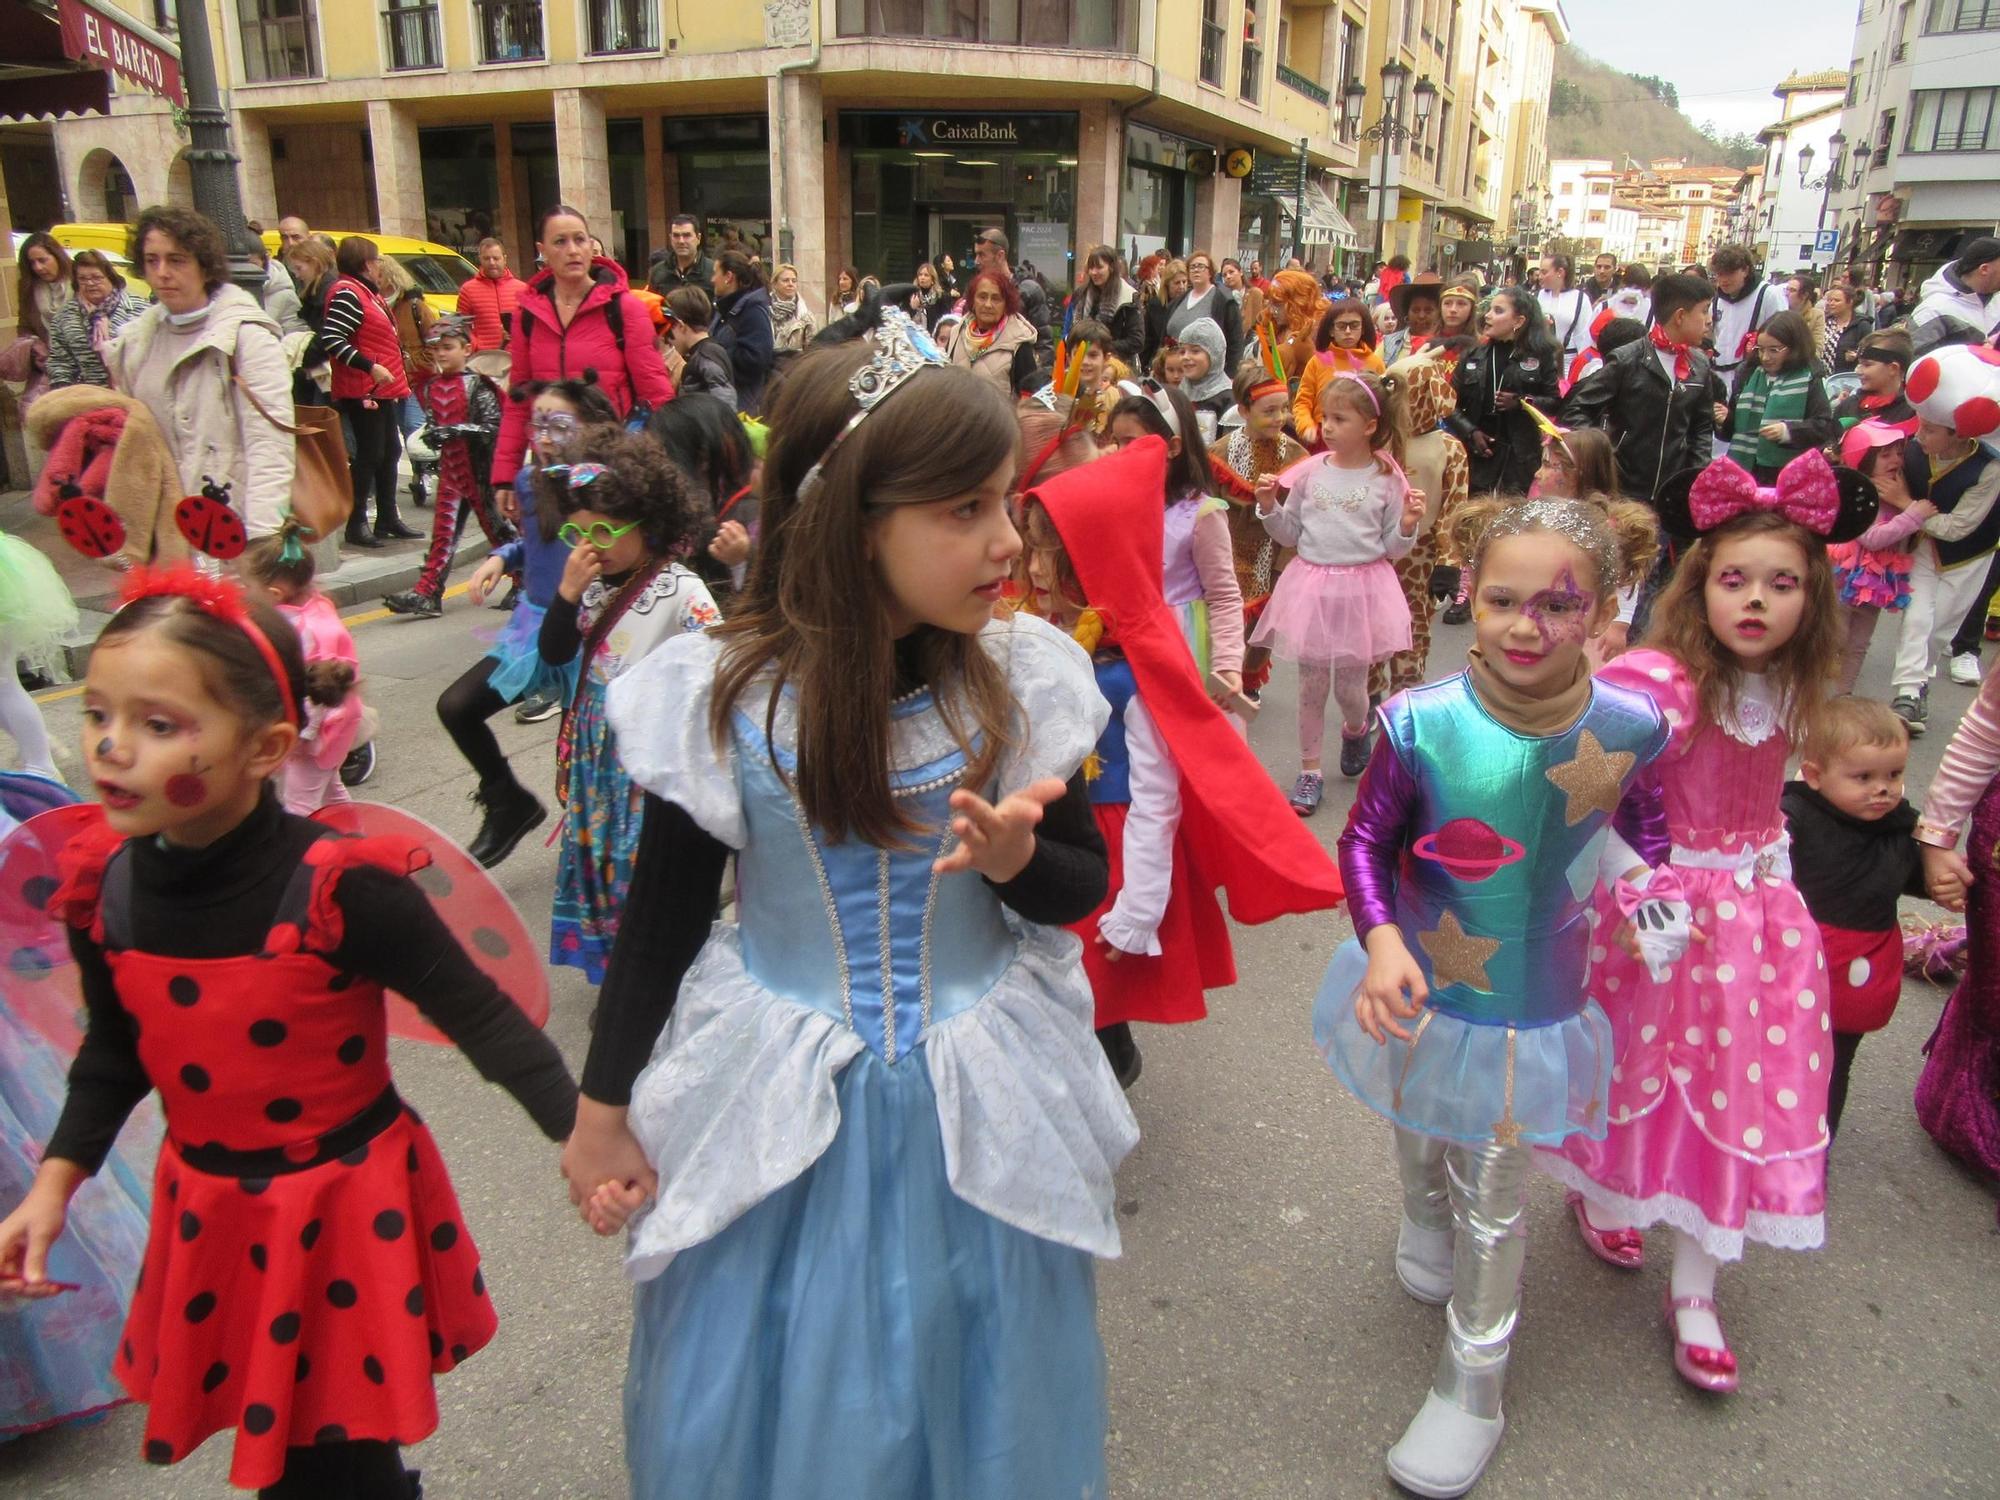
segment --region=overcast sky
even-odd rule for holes
[[[1846,67],[1852,57],[1855,6],[1845,0],[1671,0],[1641,7],[1628,0],[1561,0],[1575,46],[1621,71],[1662,77],[1676,85],[1683,112],[1697,124],[1713,119],[1725,134],[1739,130],[1752,134],[1777,118],[1780,107],[1770,88],[1788,73]]]

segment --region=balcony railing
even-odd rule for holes
[[[657,51],[660,46],[658,0],[590,0],[588,15],[588,51],[593,55]]]
[[[442,63],[439,26],[439,9],[436,3],[391,3],[383,12],[386,64],[391,71],[439,68]]]
[[[1902,63],[1908,59],[1909,46],[1907,42],[1899,42],[1893,47],[1890,61],[1894,64]]]
[[[953,0],[949,5],[933,0],[836,0],[836,33],[842,37],[881,36],[1131,53],[1137,46],[1139,0]]]
[[[541,0],[474,0],[481,63],[499,63],[542,60],[545,56]]]
[[[1246,39],[1242,51],[1239,97],[1246,102],[1257,103],[1260,98],[1263,49]]]
[[[237,0],[246,81],[259,82],[317,78],[320,74],[313,0]]]
[[[1201,82],[1220,89],[1222,83],[1224,62],[1225,32],[1222,26],[1213,22],[1203,21],[1200,54],[1200,70]]]
[[[1328,106],[1331,102],[1330,92],[1309,78],[1280,63],[1276,69],[1277,81],[1282,84],[1323,106]]]

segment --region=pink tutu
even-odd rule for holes
[[[1411,612],[1394,566],[1384,558],[1363,565],[1327,566],[1295,558],[1280,576],[1251,638],[1251,645],[1268,647],[1275,656],[1291,662],[1372,664],[1412,648]]]

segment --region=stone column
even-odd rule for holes
[[[669,173],[677,174],[677,165],[665,152],[663,138],[663,119],[657,112],[645,116],[642,123],[647,194],[647,220],[649,255],[659,255],[668,248],[668,219],[675,210],[677,184],[668,182]],[[640,267],[637,274],[643,275],[646,268]]]
[[[605,116],[601,94],[575,88],[555,90],[554,99],[559,189],[565,202],[578,209],[601,237],[609,234],[613,213]]]
[[[1120,203],[1125,171],[1123,129],[1116,112],[1108,102],[1097,101],[1080,110],[1076,176],[1075,240],[1076,268],[1081,269],[1084,257],[1097,244],[1109,244],[1118,249]]]
[[[1199,250],[1207,250],[1219,268],[1221,260],[1234,255],[1239,236],[1242,181],[1219,173],[1197,183],[1195,222],[1189,253]]]
[[[832,149],[825,145],[826,121],[820,77],[812,74],[792,74],[767,80],[767,105],[772,125],[770,144],[772,207],[774,234],[773,263],[788,260],[798,267],[801,287],[815,313],[823,312],[837,250],[829,238],[830,197],[826,173]]]
[[[368,105],[368,123],[372,146],[378,226],[380,233],[422,239],[428,237],[418,135],[414,117],[406,107],[388,100],[371,100]]]
[[[261,114],[238,109],[233,116],[234,141],[240,160],[239,175],[246,217],[257,220],[268,229],[273,228],[281,212],[278,204],[268,124]]]
[[[500,121],[493,124],[497,199],[494,214],[495,234],[505,242],[511,268],[524,279],[534,273],[533,227],[530,210],[524,201],[520,164],[514,155],[510,122]]]

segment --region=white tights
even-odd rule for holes
[[[8,661],[0,671],[0,729],[15,740],[21,751],[23,769],[52,778],[58,777],[46,728],[38,706],[16,676],[12,663]]]
[[[1693,1296],[1713,1302],[1719,1261],[1702,1249],[1698,1241],[1683,1231],[1674,1230],[1674,1251],[1670,1278],[1672,1296],[1676,1299]],[[1713,1311],[1684,1309],[1675,1313],[1680,1336],[1685,1342],[1719,1348],[1725,1344],[1718,1319]],[[1585,1218],[1592,1227],[1606,1231],[1632,1228],[1628,1217],[1604,1205],[1586,1200]]]

